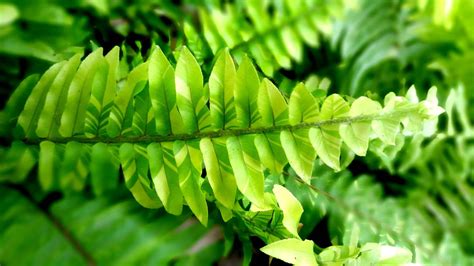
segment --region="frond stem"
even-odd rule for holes
[[[341,124],[348,124],[358,122],[362,122],[388,119],[392,117],[396,117],[404,114],[412,112],[418,108],[414,106],[395,111],[380,114],[370,115],[364,115],[331,119],[308,123],[302,123],[294,125],[279,125],[268,127],[260,127],[240,129],[229,129],[214,131],[204,131],[188,134],[156,135],[128,136],[121,136],[112,138],[102,137],[93,137],[89,138],[84,136],[79,136],[52,138],[27,138],[22,140],[28,144],[38,144],[43,141],[51,141],[55,143],[67,143],[73,141],[86,144],[103,143],[113,144],[130,143],[141,143],[145,144],[150,143],[155,143],[179,141],[188,141],[197,140],[205,138],[216,138],[232,136],[238,136],[256,134],[261,134],[279,132],[286,130],[291,131],[314,128],[320,128],[326,126]]]

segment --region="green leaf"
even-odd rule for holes
[[[120,146],[119,155],[123,173],[125,178],[125,183],[127,187],[131,192],[134,197],[138,203],[147,208],[158,208],[162,206],[162,204],[154,191],[146,181],[146,177],[140,175],[144,169],[140,169],[139,170],[140,166],[137,161],[137,157],[134,145],[129,143],[127,143]]]
[[[279,35],[278,35],[274,33],[266,36],[265,40],[264,40],[266,45],[272,53],[274,58],[275,58],[276,63],[283,68],[288,69],[292,68],[291,67],[291,61],[290,56],[286,50],[282,41]]]
[[[256,42],[254,43],[249,44],[249,52],[255,60],[257,64],[265,75],[268,76],[273,76],[275,71],[274,60],[273,56],[270,52],[270,51],[266,49],[266,45],[259,43]]]
[[[387,117],[372,121],[372,128],[377,135],[382,141],[395,146],[395,142],[396,136],[400,130],[400,117]],[[385,97],[384,101],[385,105],[382,112],[389,112],[393,110],[398,102],[403,101],[392,93],[388,93]]]
[[[352,262],[356,259],[358,255],[360,255],[359,251],[360,249],[358,248],[354,250],[347,246],[331,246],[327,248],[326,248],[319,254],[318,255],[318,259],[325,265],[333,263],[336,263],[336,265],[344,265],[344,263],[347,263]]]
[[[83,189],[86,184],[86,180],[90,170],[88,166],[89,166],[90,158],[89,146],[85,146],[73,141],[66,144],[64,155],[62,159],[60,171],[60,182],[59,184],[62,189],[68,191],[72,190],[75,191],[79,191]]]
[[[323,162],[338,172],[340,169],[340,153],[342,142],[339,132],[339,125],[331,124],[327,125],[323,125],[318,128],[311,128],[309,131],[309,136],[312,144],[318,155]],[[334,94],[327,98],[323,103],[319,119],[321,121],[339,118],[347,116],[350,109],[348,105],[341,96]]]
[[[203,86],[203,77],[199,66],[196,60],[189,50],[185,47],[183,47],[180,54],[176,68],[175,77],[177,101],[178,110],[182,117],[186,133],[193,133],[199,131],[205,131],[211,127],[209,110],[206,105],[208,96],[208,93],[205,93]]]
[[[179,183],[184,199],[192,211],[203,225],[207,225],[208,219],[208,210],[205,196],[201,188],[202,181],[201,177],[202,165],[202,156],[199,150],[199,143],[194,142],[175,141],[173,148],[178,169]]]
[[[232,210],[225,207],[219,202],[216,202],[216,205],[219,210],[219,211],[224,222],[226,222],[233,218],[233,214]]]
[[[237,188],[236,182],[232,170],[224,141],[218,139],[212,140],[208,138],[205,138],[200,140],[200,150],[201,150],[208,177],[209,182],[213,190],[215,196],[218,201],[223,204],[223,206],[229,209],[233,209],[236,196]]]
[[[151,135],[156,135],[156,130],[155,122],[154,113],[151,109],[151,103],[149,95],[149,88],[146,83],[141,83],[141,85],[136,87],[135,92],[134,91],[135,96],[133,99],[133,108],[132,123],[131,127],[123,132],[124,135],[136,136]]]
[[[336,94],[332,94],[325,99],[322,105],[320,114],[319,119],[319,121],[324,120],[328,120],[332,119],[345,117],[347,116],[350,109],[349,105],[347,103],[341,96]]]
[[[33,147],[29,147],[23,143],[19,141],[14,141],[11,146],[11,148],[4,153],[0,153],[0,181],[8,181],[12,182],[17,183],[24,181],[28,176],[28,175],[37,162],[37,153]]]
[[[112,191],[118,187],[119,175],[119,168],[120,164],[118,156],[118,151],[116,147],[110,147],[103,143],[96,143],[92,148],[90,161],[94,163],[90,163],[91,178],[91,182],[94,194],[98,196],[108,192]]]
[[[211,10],[211,18],[215,25],[218,25],[218,27],[215,27],[218,33],[222,38],[225,42],[227,47],[232,48],[240,43],[244,41],[241,34],[234,30],[234,22],[230,16],[226,16],[228,12],[223,12],[215,8]]]
[[[318,46],[319,43],[318,36],[315,29],[314,29],[306,16],[303,16],[296,24],[296,29],[298,32],[300,37],[310,46],[314,47]]]
[[[106,136],[108,119],[113,103],[114,98],[117,90],[117,82],[119,77],[118,72],[120,48],[116,46],[105,56],[105,61],[101,61],[101,63],[98,67],[98,77],[96,77],[92,86],[91,97],[87,109],[85,124],[85,134],[89,136]]]
[[[65,63],[66,62],[62,62],[51,66],[40,79],[36,85],[32,90],[30,95],[26,101],[23,110],[20,114],[18,118],[18,125],[22,130],[23,135],[31,137],[35,136],[35,132],[34,128],[36,128],[41,112],[42,103],[44,103],[48,89],[51,85],[59,72]]]
[[[8,100],[4,108],[3,112],[5,116],[6,122],[5,126],[0,128],[0,136],[5,136],[15,127],[15,123],[17,123],[18,116],[20,115],[30,94],[37,83],[40,75],[31,75],[24,79],[18,86]]]
[[[236,125],[236,112],[234,104],[234,94],[236,83],[236,72],[234,64],[228,50],[224,50],[219,57],[218,57],[211,74],[209,78],[210,102],[210,110],[211,120],[214,122],[213,127],[217,129],[223,129],[234,128]]]
[[[236,113],[238,124],[240,128],[248,128],[257,126],[259,121],[261,120],[261,116],[258,110],[257,103],[260,81],[256,70],[248,57],[245,55],[238,69],[235,91],[234,93]]]
[[[240,192],[260,208],[265,208],[266,205],[264,201],[264,178],[262,172],[261,165],[259,161],[257,152],[253,144],[253,139],[249,136],[241,136],[239,137],[229,137],[226,143],[230,162],[235,176],[236,182]]]
[[[291,166],[300,177],[309,184],[312,177],[313,164],[316,157],[316,153],[312,146],[312,145],[308,138],[309,131],[305,129],[294,131],[282,131],[280,136],[281,140],[281,143],[289,162]]]
[[[360,121],[340,125],[339,133],[342,139],[354,153],[360,156],[365,156],[368,148],[369,142],[369,138],[371,134],[371,121]],[[376,114],[380,112],[382,108],[380,104],[366,97],[360,97],[353,102],[350,108],[349,115],[351,117],[366,115]]]
[[[303,212],[303,208],[299,201],[295,198],[291,192],[284,187],[276,184],[273,188],[273,192],[275,195],[278,205],[283,212],[283,222],[282,222],[286,229],[296,237],[299,238],[298,232],[298,228],[300,219]]]
[[[51,85],[45,99],[45,105],[40,115],[36,131],[37,136],[45,138],[51,136],[59,136],[59,124],[54,123],[64,110],[66,103],[68,89],[80,63],[81,55],[77,54],[68,61],[60,71]]]
[[[84,108],[90,100],[93,83],[96,77],[103,78],[97,75],[96,69],[102,64],[104,59],[102,54],[103,50],[99,48],[84,59],[72,81],[68,91],[66,103],[67,108],[65,108],[61,118],[61,123],[59,129],[59,133],[64,137],[69,137],[75,135],[76,132],[81,132],[84,128],[84,123],[86,115],[86,108]]]
[[[380,245],[376,243],[367,243],[361,247],[360,252],[360,256],[357,260],[362,264],[366,264],[387,265],[400,265],[410,263],[412,260],[412,254],[409,250],[402,248],[397,247],[387,246]]]
[[[59,173],[59,167],[62,155],[61,150],[61,145],[57,145],[53,142],[49,141],[44,141],[40,143],[40,147],[38,173],[38,178],[41,186],[43,190],[47,191],[51,190],[59,185],[60,176]]]
[[[290,98],[289,105],[289,124],[294,125],[299,124],[304,122],[309,123],[317,121],[319,113],[319,107],[316,101],[304,84],[300,83],[294,88]]]
[[[309,240],[289,239],[285,239],[267,245],[260,249],[260,250],[268,255],[284,261],[291,264],[304,266],[313,266],[317,265],[317,264],[313,249],[314,243]]]
[[[288,159],[282,146],[280,134],[276,133],[268,133],[256,135],[254,141],[261,163],[266,167],[273,173],[278,174],[282,172],[284,166],[288,163]]]
[[[176,93],[174,77],[175,75],[173,68],[159,47],[155,46],[154,50],[150,58],[148,71],[149,71],[148,77],[149,81],[149,92],[152,106],[154,113],[156,129],[156,132],[161,135],[166,135],[183,131],[181,118],[178,113],[176,106]]]
[[[204,31],[204,35],[211,49],[214,54],[221,48],[226,46],[225,42],[222,38],[217,29],[217,27],[212,20],[210,16],[204,9],[200,9],[199,11],[199,15],[201,19],[203,26]]]
[[[152,163],[150,163],[150,172],[154,185],[157,194],[164,206],[167,212],[177,215],[181,214],[183,203],[183,196],[180,188],[178,176],[178,170],[174,156],[172,143],[150,143],[147,148],[148,155]]]
[[[197,61],[201,66],[203,63],[204,59],[208,58],[211,52],[202,37],[192,25],[192,24],[186,21],[184,22],[183,31],[187,41],[187,46],[193,51]],[[207,34],[207,29],[206,32]]]
[[[292,58],[294,60],[298,63],[302,61],[303,55],[303,44],[302,40],[298,34],[297,30],[293,28],[289,27],[284,27],[281,32],[281,39],[288,53]]]
[[[125,83],[124,87],[119,90],[114,100],[114,102],[108,118],[107,131],[108,136],[118,136],[122,134],[124,130],[132,124],[126,120],[130,118],[131,107],[135,89],[141,83],[145,82],[148,77],[148,67],[149,65],[148,62],[142,64],[138,66],[130,72]]]
[[[273,83],[268,80],[269,79],[264,79],[261,84],[259,89],[258,100],[258,105],[259,111],[262,117],[262,121],[264,126],[270,126],[283,125],[288,123],[288,107],[286,101],[283,96],[278,90]]]

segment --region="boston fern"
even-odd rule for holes
[[[240,58],[246,53],[250,54],[262,71],[267,75],[272,76],[279,68],[291,69],[292,62],[301,63],[303,59],[305,45],[312,47],[319,47],[320,35],[327,35],[331,27],[331,17],[336,16],[340,11],[342,4],[340,0],[331,1],[311,0],[286,0],[284,1],[252,1],[244,3],[228,3],[222,6],[215,4],[200,8],[198,13],[202,30],[201,34],[190,22],[185,24],[184,31],[189,47],[196,55],[198,61],[208,59],[210,53],[216,54],[220,50],[228,47],[236,58]]]
[[[350,246],[344,247],[335,246],[313,254],[314,244],[309,240],[301,240],[297,228],[304,208],[290,190],[276,183],[267,189],[268,176],[286,173],[289,167],[306,185],[311,186],[314,165],[316,158],[335,171],[340,171],[354,157],[342,155],[350,152],[364,157],[372,141],[395,145],[396,136],[411,135],[431,129],[434,120],[444,110],[438,106],[435,88],[429,91],[426,100],[419,102],[414,86],[403,96],[387,93],[383,104],[364,96],[355,99],[335,94],[327,96],[318,89],[307,87],[302,83],[296,85],[287,99],[270,79],[260,77],[251,60],[244,55],[237,67],[228,49],[221,50],[218,54],[209,77],[203,77],[201,67],[186,46],[176,51],[176,64],[157,46],[153,46],[147,60],[124,72],[117,46],[103,56],[103,48],[98,48],[81,60],[80,54],[53,65],[40,77],[31,75],[19,85],[0,114],[2,135],[11,145],[0,149],[0,180],[15,183],[23,182],[36,165],[40,185],[45,190],[80,191],[90,184],[96,195],[116,188],[120,168],[126,185],[138,203],[147,208],[163,208],[170,214],[181,215],[186,205],[203,225],[207,225],[209,218],[208,204],[216,204],[224,222],[236,217],[268,244],[262,251],[290,263],[310,265],[353,258],[355,263],[390,262],[410,262],[412,253],[403,249],[368,243],[357,249],[357,228]],[[274,223],[273,232],[257,231],[259,222]],[[383,257],[389,248],[395,257]]]

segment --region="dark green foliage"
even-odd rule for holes
[[[3,214],[0,219],[0,241],[2,245],[0,252],[0,263],[7,265],[30,265],[34,264],[51,265],[65,264],[72,265],[96,265],[121,264],[164,265],[172,262],[178,265],[209,265],[223,254],[223,241],[217,238],[202,242],[211,234],[223,234],[218,227],[205,228],[187,212],[180,216],[173,216],[143,208],[120,191],[93,199],[80,195],[57,200],[50,206],[44,206],[30,195],[29,191],[12,186],[2,186],[0,188],[0,205]],[[24,256],[18,256],[19,249]]]
[[[442,56],[452,49],[451,44],[437,40],[430,42],[420,38],[419,33],[425,27],[426,23],[417,16],[415,8],[409,1],[397,0],[377,1],[365,0],[360,2],[355,10],[349,11],[345,20],[337,25],[333,40],[334,46],[340,50],[343,61],[337,85],[346,93],[353,95],[360,95],[368,90],[383,94],[388,91],[404,89],[409,83],[421,88],[429,85],[438,85],[440,81],[438,71],[429,67],[429,63],[434,59]]]

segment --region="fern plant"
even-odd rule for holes
[[[348,171],[343,171],[335,175],[326,167],[319,167],[314,173],[319,177],[312,180],[312,190],[310,194],[322,214],[320,220],[326,216],[332,245],[350,245],[352,235],[356,229],[361,243],[376,243],[407,248],[413,252],[412,254],[416,261],[425,264],[451,264],[468,265],[472,263],[474,257],[467,251],[463,252],[463,246],[467,247],[470,240],[469,218],[472,208],[472,190],[468,184],[459,184],[459,192],[462,196],[458,197],[445,189],[443,197],[451,201],[447,204],[454,207],[447,210],[431,196],[421,195],[406,198],[398,197],[384,197],[384,187],[376,182],[375,176],[366,175],[355,177]],[[294,193],[300,190],[299,185],[301,181],[298,177],[290,173],[285,185]],[[460,231],[463,237],[456,240]],[[446,246],[450,246],[451,250],[447,250]],[[444,227],[450,227],[447,231]]]
[[[416,216],[431,232],[433,238],[443,235],[450,235],[466,254],[472,254],[473,237],[470,222],[474,206],[472,200],[474,195],[470,185],[474,176],[472,170],[474,156],[472,142],[472,123],[469,118],[463,86],[460,86],[456,89],[451,90],[445,104],[447,117],[445,130],[430,136],[417,135],[406,140],[399,140],[398,148],[389,147],[375,144],[371,147],[376,155],[372,159],[372,167],[385,167],[393,173],[398,175],[411,184],[411,187],[403,192],[408,195],[408,201],[415,210]],[[430,176],[431,182],[427,183],[421,180],[421,176]]]
[[[228,47],[239,63],[246,52],[253,58],[263,73],[271,77],[279,68],[291,69],[292,62],[302,62],[305,46],[314,48],[319,46],[321,35],[328,36],[331,31],[331,18],[340,15],[343,5],[342,1],[309,1],[305,0],[291,1],[279,1],[281,2],[263,1],[235,1],[235,3],[226,3],[221,6],[209,4],[206,8],[199,8],[199,19],[201,30],[197,29],[190,23],[184,24],[184,29],[190,49],[196,54],[199,60],[209,59],[211,53],[216,54],[221,50]]]
[[[348,10],[345,18],[338,23],[332,38],[333,46],[340,50],[342,59],[337,81],[341,81],[339,85],[345,93],[352,95],[361,95],[368,90],[381,93],[392,90],[398,91],[412,84],[422,88],[428,84],[441,86],[442,82],[439,78],[439,73],[428,65],[434,58],[438,58],[451,49],[448,44],[438,39],[424,40],[420,34],[427,26],[422,19],[417,18],[416,9],[410,1],[398,0],[390,0],[388,1],[359,1],[355,8]]]
[[[131,70],[124,84],[116,83],[119,49],[115,48],[104,57],[100,48],[80,62],[80,55],[54,65],[37,81],[26,80],[12,97],[3,113],[6,128],[17,125],[11,133],[14,139],[11,148],[3,152],[2,179],[22,181],[32,166],[39,162],[39,178],[44,190],[52,189],[56,186],[78,190],[82,189],[90,171],[93,184],[106,183],[99,180],[108,172],[121,166],[126,184],[138,202],[148,208],[164,207],[169,213],[180,214],[185,202],[202,223],[207,225],[208,211],[201,176],[203,163],[206,168],[208,182],[225,219],[229,219],[239,192],[259,209],[272,209],[272,200],[264,197],[264,167],[277,174],[287,162],[305,180],[309,182],[316,154],[327,165],[338,171],[341,146],[343,142],[358,155],[365,156],[372,133],[383,142],[393,142],[402,122],[406,131],[422,130],[423,122],[436,116],[442,111],[431,98],[419,103],[411,99],[388,94],[384,107],[366,97],[355,99],[351,105],[336,93],[324,99],[317,99],[301,84],[295,88],[288,102],[269,79],[260,80],[255,69],[248,59],[244,59],[237,71],[228,52],[224,51],[217,59],[207,85],[203,87],[203,78],[200,68],[192,54],[184,47],[180,52],[176,67],[172,66],[157,46],[148,60]]]
[[[469,15],[473,6],[467,0],[373,1],[358,0],[324,1],[191,1],[144,0],[124,6],[122,1],[75,1],[52,6],[79,25],[84,35],[65,45],[84,47],[63,50],[51,43],[55,64],[43,61],[40,68],[33,59],[11,54],[0,75],[2,94],[12,95],[0,103],[0,204],[5,211],[0,214],[0,264],[97,264],[116,263],[210,265],[236,259],[243,264],[264,264],[267,256],[298,265],[404,264],[412,262],[472,265],[472,136],[470,49],[472,45]],[[33,5],[8,1],[0,7],[9,16],[0,18],[0,34],[28,31],[30,22],[40,22],[42,12],[22,12],[50,2],[46,0]],[[447,115],[438,119],[444,108],[438,106],[437,92],[436,85]],[[2,37],[0,49],[9,43]],[[439,12],[451,2],[453,8]],[[45,28],[45,37],[54,32]],[[451,87],[461,88],[448,94]],[[19,66],[7,62],[21,62]]]

